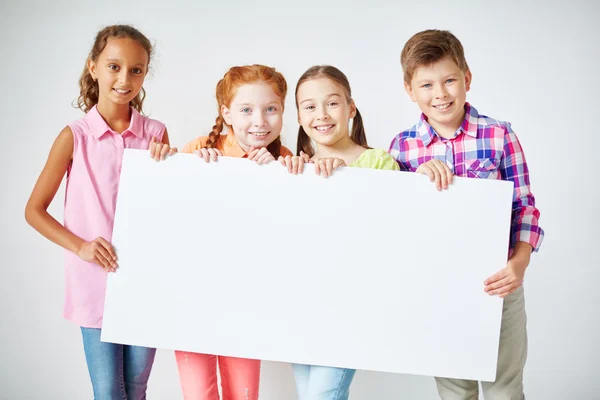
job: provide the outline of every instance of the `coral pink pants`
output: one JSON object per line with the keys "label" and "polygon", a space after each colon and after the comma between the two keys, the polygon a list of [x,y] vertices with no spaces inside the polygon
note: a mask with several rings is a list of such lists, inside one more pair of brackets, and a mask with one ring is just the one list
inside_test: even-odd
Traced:
{"label": "coral pink pants", "polygon": [[183,395],[185,400],[219,400],[217,377],[217,361],[221,376],[222,400],[258,400],[260,369],[260,360],[211,355],[179,351],[175,352]]}

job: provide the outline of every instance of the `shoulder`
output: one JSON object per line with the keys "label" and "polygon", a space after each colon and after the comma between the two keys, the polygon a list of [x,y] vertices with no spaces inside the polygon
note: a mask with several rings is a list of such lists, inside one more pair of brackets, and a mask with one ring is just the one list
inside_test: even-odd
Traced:
{"label": "shoulder", "polygon": [[181,152],[186,153],[191,153],[202,148],[206,147],[206,146],[209,136],[200,136],[186,144],[181,151]]}
{"label": "shoulder", "polygon": [[91,126],[88,120],[86,116],[73,121],[66,126],[61,132],[61,134],[68,128],[69,134],[73,136],[85,136],[91,134]]}
{"label": "shoulder", "polygon": [[369,149],[364,152],[355,163],[358,167],[390,170],[398,170],[399,168],[397,163],[395,159],[386,151],[382,149],[377,148],[375,149]]}
{"label": "shoulder", "polygon": [[420,122],[407,129],[402,131],[395,136],[392,141],[392,146],[401,144],[406,141],[415,139],[420,140],[420,134],[419,129],[422,123]]}
{"label": "shoulder", "polygon": [[139,114],[141,119],[142,119],[144,132],[149,133],[154,136],[160,135],[164,132],[165,128],[165,124],[159,120],[153,119],[147,116]]}

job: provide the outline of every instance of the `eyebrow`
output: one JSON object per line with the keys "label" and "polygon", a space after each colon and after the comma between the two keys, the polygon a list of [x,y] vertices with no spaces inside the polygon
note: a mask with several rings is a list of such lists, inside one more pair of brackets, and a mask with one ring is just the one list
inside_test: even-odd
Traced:
{"label": "eyebrow", "polygon": [[[112,58],[114,59],[108,59],[105,61],[110,62],[121,63],[122,61],[122,60]],[[131,66],[136,67],[142,66],[144,67],[147,66],[143,63],[138,63]]]}
{"label": "eyebrow", "polygon": [[[343,97],[343,96],[337,93],[331,93],[325,96],[327,97],[327,98],[335,96],[339,97]],[[313,97],[308,99],[306,99],[300,102],[299,104],[302,104],[308,101],[314,101]]]}
{"label": "eyebrow", "polygon": [[[233,105],[237,106],[235,107],[246,106],[258,106],[260,107],[261,105],[254,104],[250,103],[237,103]],[[279,105],[279,102],[275,101],[267,103],[263,105],[261,106],[264,106]]]}

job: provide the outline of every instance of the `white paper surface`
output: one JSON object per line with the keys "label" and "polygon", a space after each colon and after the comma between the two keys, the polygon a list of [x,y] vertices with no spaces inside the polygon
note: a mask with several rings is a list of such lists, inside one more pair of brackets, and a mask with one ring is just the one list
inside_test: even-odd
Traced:
{"label": "white paper surface", "polygon": [[162,162],[153,161],[146,151],[125,150],[113,237],[121,268],[109,275],[102,334],[102,341],[259,359],[392,372],[492,381],[495,377],[503,300],[483,293],[483,280],[506,265],[511,213],[512,186],[510,182],[457,178],[448,191],[438,192],[424,175],[346,167],[327,179],[315,175],[310,164],[302,176],[293,176],[278,164],[259,166],[248,160],[223,157],[216,163],[206,163],[194,154],[178,154]]}

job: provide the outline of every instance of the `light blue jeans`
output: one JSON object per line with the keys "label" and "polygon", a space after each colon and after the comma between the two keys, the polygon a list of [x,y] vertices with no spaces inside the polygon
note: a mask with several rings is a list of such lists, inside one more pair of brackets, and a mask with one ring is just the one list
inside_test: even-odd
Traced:
{"label": "light blue jeans", "polygon": [[356,371],[357,370],[340,368],[320,366],[315,366],[299,364],[292,364],[295,378],[297,390],[298,400],[347,400],[349,396],[349,389]]}
{"label": "light blue jeans", "polygon": [[145,400],[148,381],[157,349],[100,342],[101,329],[81,327],[85,355],[94,393],[94,400]]}

